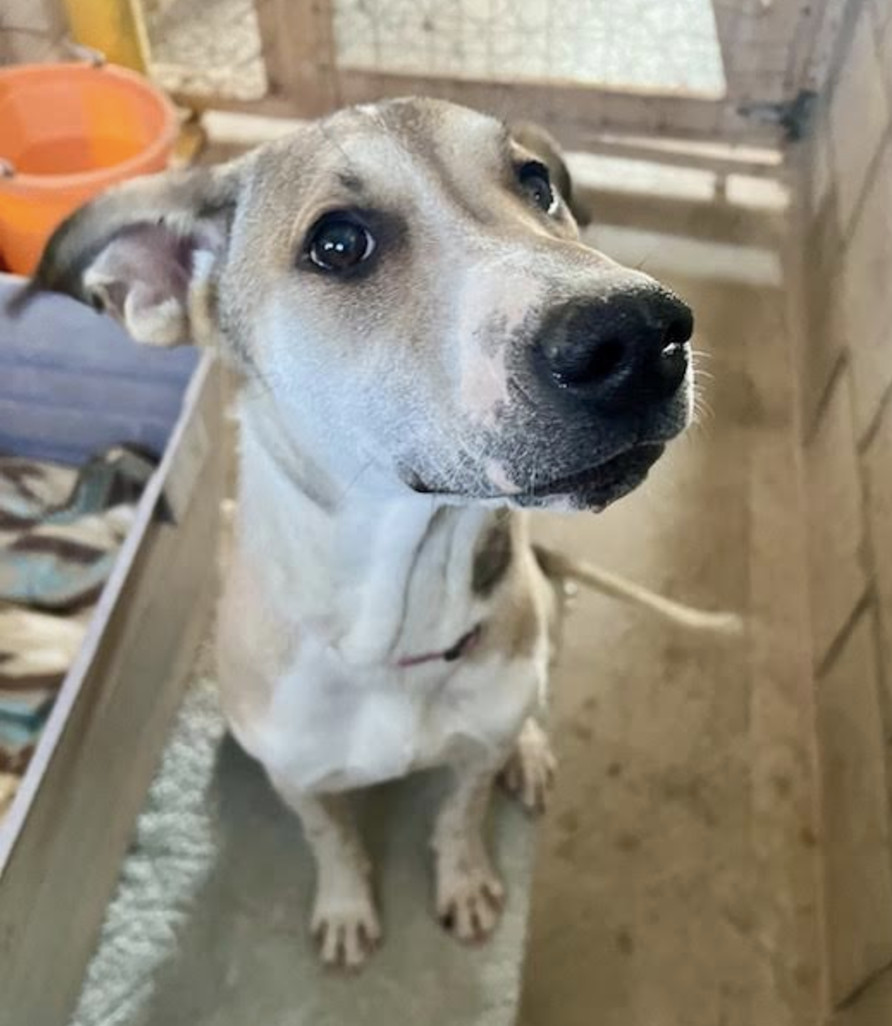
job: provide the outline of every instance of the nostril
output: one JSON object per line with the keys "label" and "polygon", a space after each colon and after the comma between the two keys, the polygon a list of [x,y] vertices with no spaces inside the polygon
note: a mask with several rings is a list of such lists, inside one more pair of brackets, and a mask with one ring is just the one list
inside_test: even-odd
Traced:
{"label": "nostril", "polygon": [[591,353],[585,367],[581,380],[590,381],[603,380],[611,375],[616,370],[623,359],[625,348],[621,340],[615,337],[608,337],[600,342]]}
{"label": "nostril", "polygon": [[617,371],[625,358],[626,347],[620,338],[612,336],[597,340],[594,346],[590,347],[586,345],[563,351],[558,358],[553,360],[552,370],[555,377],[562,385],[573,386],[593,384],[605,381]]}
{"label": "nostril", "polygon": [[686,374],[688,365],[688,356],[684,343],[673,341],[663,347],[658,360],[657,371],[662,388],[667,394],[676,390],[681,384]]}

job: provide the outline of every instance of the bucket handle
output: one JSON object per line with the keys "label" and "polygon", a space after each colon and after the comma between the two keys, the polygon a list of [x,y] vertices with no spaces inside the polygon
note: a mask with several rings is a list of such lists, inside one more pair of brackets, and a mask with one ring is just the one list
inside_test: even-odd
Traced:
{"label": "bucket handle", "polygon": [[106,55],[100,50],[76,42],[69,37],[64,38],[65,49],[76,59],[82,60],[94,68],[101,68],[106,65],[107,61]]}

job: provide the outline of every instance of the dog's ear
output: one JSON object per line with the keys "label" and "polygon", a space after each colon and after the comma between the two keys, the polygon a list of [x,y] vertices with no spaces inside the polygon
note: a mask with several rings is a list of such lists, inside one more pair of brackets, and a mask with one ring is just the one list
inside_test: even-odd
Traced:
{"label": "dog's ear", "polygon": [[21,306],[34,294],[46,290],[65,293],[115,316],[135,340],[163,347],[201,340],[208,330],[207,286],[225,256],[242,178],[241,161],[218,167],[169,172],[138,179],[115,188],[75,212],[57,228],[47,244],[34,277],[13,305]]}

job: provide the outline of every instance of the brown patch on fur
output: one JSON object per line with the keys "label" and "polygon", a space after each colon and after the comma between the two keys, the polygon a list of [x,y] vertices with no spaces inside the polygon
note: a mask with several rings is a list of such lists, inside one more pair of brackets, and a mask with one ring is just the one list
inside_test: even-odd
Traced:
{"label": "brown patch on fur", "polygon": [[[388,127],[414,157],[424,163],[431,171],[441,196],[466,217],[479,224],[494,224],[496,220],[488,206],[480,203],[456,180],[454,159],[444,146],[441,138],[448,130],[455,111],[448,105],[436,100],[427,100],[421,106],[415,101],[397,101],[389,104],[378,113],[377,118]],[[509,137],[507,127],[495,118],[491,118],[494,134],[492,155],[500,152],[507,156]]]}
{"label": "brown patch on fur", "polygon": [[530,659],[549,628],[550,610],[541,601],[543,584],[538,568],[530,558],[524,520],[507,510],[499,511],[498,522],[509,534],[510,558],[504,569],[499,589],[492,599],[491,610],[484,620],[480,642],[471,653],[470,659],[484,658],[497,651],[508,661]]}
{"label": "brown patch on fur", "polygon": [[349,170],[337,171],[337,178],[341,186],[349,191],[359,195],[363,194],[365,190],[361,178],[356,174]]}
{"label": "brown patch on fur", "polygon": [[513,544],[510,511],[500,509],[494,516],[490,525],[479,540],[474,557],[471,586],[473,593],[479,597],[486,598],[492,593],[505,576],[511,564],[513,551]]}
{"label": "brown patch on fur", "polygon": [[491,619],[485,623],[481,643],[473,652],[471,658],[478,658],[495,650],[501,652],[509,660],[529,658],[532,654],[539,637],[539,627],[537,611],[532,595],[527,589],[521,588],[510,595]]}

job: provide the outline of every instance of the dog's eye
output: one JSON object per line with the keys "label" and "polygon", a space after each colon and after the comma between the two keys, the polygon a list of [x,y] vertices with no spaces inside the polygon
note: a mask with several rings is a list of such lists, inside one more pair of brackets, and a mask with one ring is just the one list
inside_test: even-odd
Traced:
{"label": "dog's eye", "polygon": [[549,172],[545,165],[535,161],[531,161],[521,166],[518,170],[518,180],[523,191],[529,196],[533,203],[545,212],[550,212],[555,206],[556,198],[550,182]]}
{"label": "dog's eye", "polygon": [[368,259],[375,250],[375,240],[369,231],[357,219],[345,214],[337,214],[324,217],[312,230],[309,237],[306,251],[312,263],[324,271],[339,272],[348,270]]}

